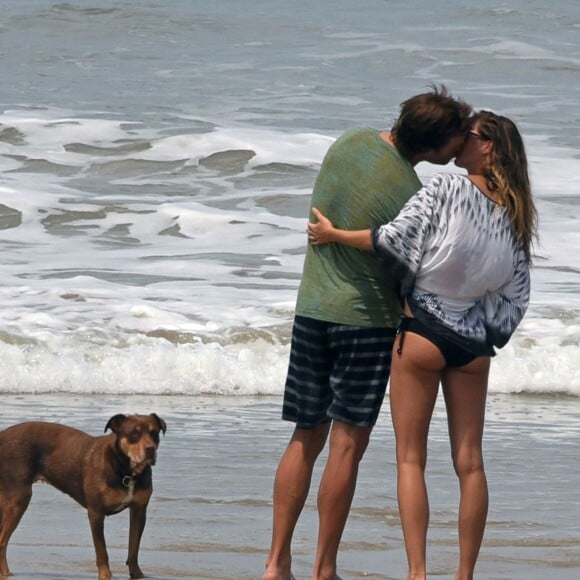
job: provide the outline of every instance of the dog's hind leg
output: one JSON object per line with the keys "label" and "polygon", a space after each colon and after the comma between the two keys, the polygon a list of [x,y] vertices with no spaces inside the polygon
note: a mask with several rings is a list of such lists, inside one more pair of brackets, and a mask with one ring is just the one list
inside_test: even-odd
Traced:
{"label": "dog's hind leg", "polygon": [[32,486],[19,489],[15,492],[0,492],[0,576],[9,576],[10,573],[7,561],[7,547],[10,539],[14,531],[18,525],[30,502],[32,495]]}

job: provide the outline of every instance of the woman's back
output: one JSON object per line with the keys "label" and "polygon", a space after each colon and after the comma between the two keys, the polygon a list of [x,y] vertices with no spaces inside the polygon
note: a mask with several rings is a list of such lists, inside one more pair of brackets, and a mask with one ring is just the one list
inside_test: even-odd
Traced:
{"label": "woman's back", "polygon": [[487,293],[496,291],[514,276],[514,242],[511,224],[506,211],[489,198],[466,177],[450,176],[450,190],[445,203],[441,208],[437,227],[433,228],[431,236],[426,242],[425,251],[416,278],[415,291],[428,291],[465,305],[484,297]]}
{"label": "woman's back", "polygon": [[468,177],[452,174],[438,174],[408,202],[396,219],[373,232],[373,245],[377,254],[401,281],[401,290],[415,316],[429,323],[436,321],[466,340],[464,345],[475,352],[504,343],[520,321],[529,302],[529,270],[523,249],[514,240],[513,229],[505,208],[498,205],[474,185]]}

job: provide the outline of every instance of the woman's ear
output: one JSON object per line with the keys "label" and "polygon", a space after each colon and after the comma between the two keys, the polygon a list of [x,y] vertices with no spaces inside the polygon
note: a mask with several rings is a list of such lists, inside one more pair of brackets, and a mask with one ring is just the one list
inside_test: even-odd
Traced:
{"label": "woman's ear", "polygon": [[493,150],[493,143],[491,140],[487,140],[482,143],[482,150],[484,154],[489,155],[490,155]]}

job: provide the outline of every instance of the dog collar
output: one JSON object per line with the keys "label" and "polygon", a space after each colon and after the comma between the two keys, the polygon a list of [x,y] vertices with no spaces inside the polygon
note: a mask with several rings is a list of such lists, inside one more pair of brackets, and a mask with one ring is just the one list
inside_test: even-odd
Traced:
{"label": "dog collar", "polygon": [[122,478],[121,482],[123,486],[128,488],[135,484],[135,479],[134,475],[126,475]]}

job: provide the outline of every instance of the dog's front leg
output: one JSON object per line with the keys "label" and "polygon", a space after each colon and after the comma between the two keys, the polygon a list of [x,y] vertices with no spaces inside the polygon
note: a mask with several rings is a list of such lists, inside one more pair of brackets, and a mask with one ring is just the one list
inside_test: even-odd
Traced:
{"label": "dog's front leg", "polygon": [[129,535],[128,558],[126,563],[129,568],[130,578],[135,579],[145,578],[138,563],[138,556],[141,538],[146,524],[146,516],[147,504],[132,504],[130,508],[130,524]]}
{"label": "dog's front leg", "polygon": [[96,562],[98,570],[98,580],[111,580],[112,576],[109,565],[109,561],[106,546],[104,532],[104,521],[105,517],[103,513],[89,508],[88,513],[92,536],[96,554]]}

